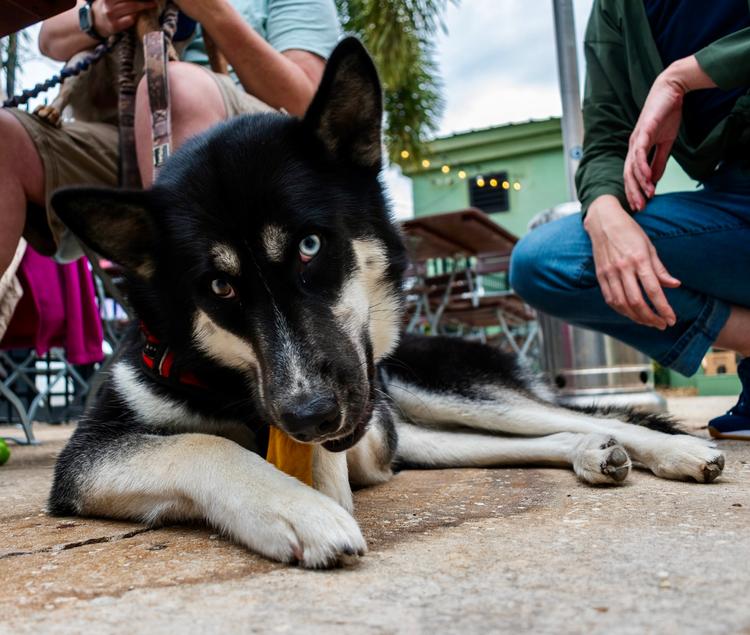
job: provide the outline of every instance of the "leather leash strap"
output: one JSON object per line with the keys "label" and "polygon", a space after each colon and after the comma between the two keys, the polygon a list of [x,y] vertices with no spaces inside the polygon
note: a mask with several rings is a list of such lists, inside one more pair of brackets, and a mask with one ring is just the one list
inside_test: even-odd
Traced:
{"label": "leather leash strap", "polygon": [[152,115],[152,149],[153,180],[157,178],[160,169],[169,157],[171,152],[171,127],[168,80],[167,73],[167,44],[165,34],[161,31],[148,32],[144,37],[144,53],[147,84],[150,108]]}

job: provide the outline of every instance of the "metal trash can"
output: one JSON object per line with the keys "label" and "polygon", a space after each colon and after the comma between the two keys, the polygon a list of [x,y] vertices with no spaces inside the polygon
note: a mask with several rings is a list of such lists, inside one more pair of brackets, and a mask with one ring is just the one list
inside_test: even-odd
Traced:
{"label": "metal trash can", "polygon": [[[581,406],[595,404],[602,406],[627,406],[657,412],[666,411],[666,402],[654,389],[653,371],[651,361],[646,355],[615,339],[601,333],[573,326],[540,312],[538,318],[542,335],[542,367],[551,384],[557,388],[560,402],[565,405]],[[561,204],[537,214],[528,225],[530,230],[546,223],[580,211],[580,205],[577,201]]]}

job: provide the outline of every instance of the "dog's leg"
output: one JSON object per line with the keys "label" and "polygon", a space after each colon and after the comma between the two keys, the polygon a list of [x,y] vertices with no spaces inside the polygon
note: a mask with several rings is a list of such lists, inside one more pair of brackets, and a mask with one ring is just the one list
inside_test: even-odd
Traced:
{"label": "dog's leg", "polygon": [[[529,436],[547,435],[562,432],[573,432],[614,436],[625,448],[632,459],[644,465],[659,477],[675,479],[694,479],[699,482],[711,482],[723,471],[724,457],[710,441],[683,434],[667,434],[605,416],[590,415],[556,406],[512,388],[498,388],[494,385],[482,385],[475,387],[476,397],[450,392],[436,392],[402,379],[391,379],[388,390],[405,415],[415,423],[423,423],[433,427],[462,426],[490,432]],[[455,373],[461,377],[461,368],[455,368]]]}
{"label": "dog's leg", "polygon": [[318,491],[328,496],[338,503],[345,509],[351,513],[354,507],[351,489],[348,476],[347,458],[345,452],[331,453],[321,446],[315,446],[313,453],[313,487]]}
{"label": "dog's leg", "polygon": [[298,561],[308,568],[330,567],[346,555],[365,553],[366,545],[356,522],[349,513],[328,497],[284,474],[257,455],[224,438],[202,434],[161,435],[128,435],[103,447],[91,448],[92,440],[75,436],[59,461],[50,501],[51,512],[133,519],[153,523],[171,520],[204,519],[256,552],[282,562]]}
{"label": "dog's leg", "polygon": [[[62,83],[58,93],[51,103],[42,105],[36,107],[33,114],[37,117],[56,127],[60,127],[62,123],[62,114],[66,107],[70,102],[75,91],[81,88],[80,74],[65,79]],[[75,55],[66,63],[66,67],[73,67],[80,61],[91,54],[90,51],[84,51]]]}
{"label": "dog's leg", "polygon": [[393,476],[392,465],[396,450],[397,438],[394,422],[395,416],[385,399],[380,396],[369,423],[367,432],[357,444],[346,452],[350,484],[356,487],[365,487],[380,484],[387,481]]}
{"label": "dog's leg", "polygon": [[397,428],[399,439],[398,443],[397,458],[400,462],[421,467],[449,468],[454,467],[494,467],[508,465],[534,464],[572,466],[579,479],[591,484],[617,484],[625,480],[630,470],[630,460],[624,448],[612,437],[602,434],[580,434],[564,432],[533,438],[513,438],[470,432],[436,430],[408,424],[398,424]]}

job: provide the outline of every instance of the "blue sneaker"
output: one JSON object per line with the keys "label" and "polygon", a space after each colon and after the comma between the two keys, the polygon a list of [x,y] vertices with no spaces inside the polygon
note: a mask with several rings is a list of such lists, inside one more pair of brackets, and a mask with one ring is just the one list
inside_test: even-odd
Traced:
{"label": "blue sneaker", "polygon": [[750,357],[743,359],[738,365],[737,371],[743,388],[736,405],[725,414],[709,421],[708,429],[712,437],[718,439],[729,439],[750,441]]}

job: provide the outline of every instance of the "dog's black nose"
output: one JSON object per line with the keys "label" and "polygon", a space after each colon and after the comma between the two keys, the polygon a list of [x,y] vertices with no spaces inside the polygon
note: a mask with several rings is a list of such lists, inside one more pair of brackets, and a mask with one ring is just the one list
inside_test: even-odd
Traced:
{"label": "dog's black nose", "polygon": [[340,410],[336,398],[332,397],[317,397],[307,400],[299,400],[291,407],[286,409],[279,415],[286,431],[300,440],[306,441],[313,440],[329,433],[336,431],[339,426],[340,416]]}

